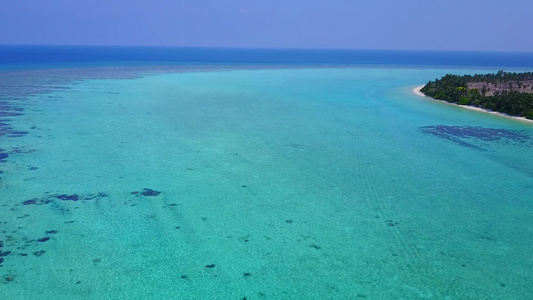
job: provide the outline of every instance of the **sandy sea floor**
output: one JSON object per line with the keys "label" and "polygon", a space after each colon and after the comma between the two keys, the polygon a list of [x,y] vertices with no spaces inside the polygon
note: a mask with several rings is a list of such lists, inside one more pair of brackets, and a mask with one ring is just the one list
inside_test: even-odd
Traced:
{"label": "sandy sea floor", "polygon": [[441,73],[438,69],[350,69],[254,70],[160,74],[122,79],[95,79],[75,81],[60,89],[30,95],[19,105],[25,114],[9,119],[12,127],[29,133],[17,138],[2,137],[2,150],[9,155],[1,164],[0,235],[2,258],[0,299],[313,299],[526,299],[531,294],[533,213],[532,125],[434,103],[412,94],[409,87]]}

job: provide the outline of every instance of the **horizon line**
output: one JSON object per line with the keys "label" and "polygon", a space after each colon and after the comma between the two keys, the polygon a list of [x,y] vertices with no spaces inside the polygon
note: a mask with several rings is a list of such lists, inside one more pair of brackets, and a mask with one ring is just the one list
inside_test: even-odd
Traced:
{"label": "horizon line", "polygon": [[274,50],[297,51],[301,50],[320,51],[366,51],[415,52],[435,52],[444,53],[448,52],[453,53],[504,53],[527,54],[533,54],[533,51],[503,50],[452,50],[448,49],[444,50],[428,49],[416,49],[368,48],[317,48],[289,47],[258,47],[236,46],[190,46],[168,45],[112,45],[90,44],[53,44],[25,43],[21,44],[11,43],[0,43],[0,47],[11,46],[36,47],[98,47],[103,48],[107,47],[112,48],[170,48],[193,49],[213,49],[236,50]]}

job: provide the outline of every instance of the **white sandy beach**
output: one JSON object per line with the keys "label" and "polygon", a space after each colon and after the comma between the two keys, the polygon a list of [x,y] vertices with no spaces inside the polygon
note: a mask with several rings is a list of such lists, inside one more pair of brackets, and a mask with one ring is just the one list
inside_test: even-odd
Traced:
{"label": "white sandy beach", "polygon": [[[466,109],[482,112],[501,116],[503,117],[510,118],[520,121],[527,122],[533,124],[533,120],[527,119],[524,117],[519,117],[513,116],[498,112],[495,112],[490,110],[472,106],[464,105],[460,105],[443,101],[440,102],[460,107]],[[412,89],[412,91],[414,94],[434,100],[436,99],[434,99],[428,96],[424,95],[421,91],[421,89],[425,86],[421,85],[423,86],[418,86]]]}

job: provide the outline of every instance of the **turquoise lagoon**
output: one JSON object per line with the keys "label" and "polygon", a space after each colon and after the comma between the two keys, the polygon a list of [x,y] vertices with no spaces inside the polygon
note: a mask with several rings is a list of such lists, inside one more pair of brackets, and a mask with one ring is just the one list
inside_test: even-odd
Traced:
{"label": "turquoise lagoon", "polygon": [[[413,88],[448,73],[494,72],[499,69],[400,67],[296,67],[284,68],[189,68],[149,72],[102,68],[103,76],[79,76],[72,79],[30,85],[36,90],[9,102],[24,114],[6,117],[11,128],[28,134],[0,137],[5,160],[0,165],[2,257],[0,299],[529,299],[533,293],[531,282],[533,271],[533,124],[459,108],[412,94]],[[19,78],[29,77],[19,70]]]}

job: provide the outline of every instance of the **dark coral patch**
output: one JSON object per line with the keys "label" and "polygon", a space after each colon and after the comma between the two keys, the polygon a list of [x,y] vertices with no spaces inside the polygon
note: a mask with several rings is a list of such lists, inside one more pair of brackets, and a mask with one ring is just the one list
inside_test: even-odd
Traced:
{"label": "dark coral patch", "polygon": [[10,153],[13,154],[26,154],[35,152],[38,150],[32,149],[26,149],[23,147],[13,147]]}
{"label": "dark coral patch", "polygon": [[5,134],[9,137],[21,137],[27,134],[29,132],[23,131],[11,131],[9,132],[7,133],[9,134]]}
{"label": "dark coral patch", "polygon": [[22,202],[23,205],[36,205],[38,200],[39,199],[35,198],[33,199],[27,200]]}
{"label": "dark coral patch", "polygon": [[60,194],[62,195],[57,195],[56,198],[58,199],[68,201],[66,200],[74,201],[78,201],[80,199],[78,195],[76,194],[69,195],[65,194]]}
{"label": "dark coral patch", "polygon": [[0,111],[0,117],[10,117],[17,116],[21,116],[24,114],[20,113],[12,112]]}
{"label": "dark coral patch", "polygon": [[434,125],[432,126],[425,126],[420,128],[423,133],[433,135],[456,143],[460,145],[478,150],[482,150],[484,149],[474,143],[478,142],[490,142],[506,144],[526,144],[531,142],[531,137],[526,131],[521,131],[493,128],[488,128],[477,126],[456,126]]}
{"label": "dark coral patch", "polygon": [[108,197],[108,194],[101,192],[100,192],[96,194],[89,194],[85,196],[79,198],[82,200],[91,200],[104,198]]}
{"label": "dark coral patch", "polygon": [[47,197],[42,197],[44,198],[35,198],[27,200],[22,202],[23,205],[44,205],[48,204],[53,201],[51,198]]}
{"label": "dark coral patch", "polygon": [[448,126],[441,125],[437,126],[432,126],[422,127],[428,130],[442,135],[453,136],[463,138],[471,138],[478,139],[486,141],[493,141],[510,140],[516,142],[526,142],[530,137],[526,132],[522,131],[518,131],[503,129],[488,128],[475,126]]}
{"label": "dark coral patch", "polygon": [[[11,120],[7,119],[0,119],[0,136],[15,137],[23,136],[23,135],[27,134],[27,132],[21,131],[17,131],[13,130],[13,127],[9,124],[7,123]],[[22,113],[6,112],[6,107],[1,105],[1,101],[0,103],[0,117],[8,117],[19,116],[23,115]]]}
{"label": "dark coral patch", "polygon": [[65,201],[69,201],[90,200],[99,199],[104,198],[109,196],[105,193],[99,192],[100,193],[83,195],[73,194],[71,195],[67,194],[53,195],[49,195],[39,198],[35,198],[23,201],[22,204],[25,205],[45,205],[50,203],[57,199]]}
{"label": "dark coral patch", "polygon": [[311,246],[310,244],[310,247],[318,250],[321,249],[321,246],[320,246],[316,244],[312,244]]}
{"label": "dark coral patch", "polygon": [[398,223],[400,222],[395,222],[395,221],[388,219],[390,220],[385,220],[385,223],[388,225],[386,226],[393,227],[400,224]]}
{"label": "dark coral patch", "polygon": [[151,196],[157,196],[162,192],[158,191],[148,188],[143,188],[142,191],[133,191],[129,193],[133,195]]}
{"label": "dark coral patch", "polygon": [[0,267],[4,261],[4,258],[2,258],[11,254],[11,251],[0,251]]}
{"label": "dark coral patch", "polygon": [[[13,130],[13,127],[8,123],[10,120],[5,118],[1,118],[3,119],[0,119],[0,136],[4,136],[13,137],[21,136],[27,133],[28,132],[17,131]],[[4,101],[0,101],[0,117],[11,117],[24,115],[22,113],[18,112],[12,112],[12,108],[8,103]]]}
{"label": "dark coral patch", "polygon": [[51,238],[47,237],[42,238],[37,240],[39,242],[45,242],[49,240]]}
{"label": "dark coral patch", "polygon": [[147,188],[143,188],[143,191],[140,192],[141,195],[146,196],[157,196],[162,192],[154,190]]}
{"label": "dark coral patch", "polygon": [[3,153],[3,149],[0,149],[0,162],[4,162],[2,161],[8,157],[8,154],[4,152]]}

